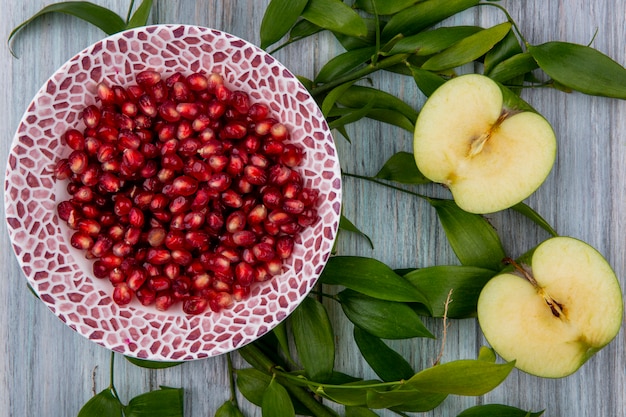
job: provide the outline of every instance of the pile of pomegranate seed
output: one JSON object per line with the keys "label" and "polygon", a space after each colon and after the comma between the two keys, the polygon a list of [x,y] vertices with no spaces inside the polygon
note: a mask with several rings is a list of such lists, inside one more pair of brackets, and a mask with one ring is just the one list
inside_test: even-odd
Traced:
{"label": "pile of pomegranate seed", "polygon": [[68,157],[58,161],[55,171],[56,179],[69,181],[67,187],[70,198],[57,204],[58,215],[72,230],[71,245],[85,252],[86,257],[93,260],[94,277],[109,280],[113,285],[112,299],[119,305],[129,304],[135,296],[144,305],[153,305],[162,312],[179,302],[186,314],[200,314],[208,308],[216,312],[248,296],[253,283],[267,280],[281,272],[283,261],[291,255],[295,237],[306,227],[317,221],[317,190],[305,187],[297,169],[304,157],[304,148],[289,141],[289,132],[285,125],[271,117],[268,106],[251,102],[246,92],[229,90],[220,74],[173,74],[164,79],[159,72],[148,70],[136,74],[136,84],[126,87],[101,83],[97,88],[97,105],[88,105],[83,111],[84,130],[68,129],[63,138],[72,151]]}

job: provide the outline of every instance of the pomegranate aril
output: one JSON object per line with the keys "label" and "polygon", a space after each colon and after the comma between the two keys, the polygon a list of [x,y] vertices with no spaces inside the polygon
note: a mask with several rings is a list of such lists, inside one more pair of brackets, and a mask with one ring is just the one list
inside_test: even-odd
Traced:
{"label": "pomegranate aril", "polygon": [[198,291],[206,289],[210,287],[211,283],[211,278],[210,274],[206,273],[199,273],[201,274],[197,274],[192,277],[192,286],[195,291]]}
{"label": "pomegranate aril", "polygon": [[235,278],[237,283],[243,286],[249,286],[254,280],[254,274],[255,276],[254,268],[249,263],[243,262],[239,262],[235,267]]}
{"label": "pomegranate aril", "polygon": [[128,221],[131,227],[138,228],[138,229],[142,228],[145,222],[145,216],[142,210],[136,207],[132,207],[128,215]]}
{"label": "pomegranate aril", "polygon": [[278,164],[271,167],[270,166],[268,179],[270,183],[276,185],[280,187],[284,185],[291,180],[291,169],[283,165]]}
{"label": "pomegranate aril", "polygon": [[81,174],[87,169],[88,163],[88,155],[82,150],[75,150],[67,157],[69,167],[71,171],[76,174]]}
{"label": "pomegranate aril", "polygon": [[195,73],[190,75],[185,79],[190,90],[195,91],[199,91],[207,89],[209,84],[207,77],[199,73]]}
{"label": "pomegranate aril", "polygon": [[284,141],[288,139],[289,137],[289,133],[287,128],[284,124],[280,123],[275,123],[270,129],[270,136],[274,139],[278,141]]}
{"label": "pomegranate aril", "polygon": [[231,238],[233,243],[238,246],[244,247],[248,247],[253,245],[256,241],[256,237],[255,233],[249,230],[243,230],[233,233]]}
{"label": "pomegranate aril", "polygon": [[114,243],[111,250],[115,256],[122,258],[127,256],[131,254],[133,251],[133,246],[132,246],[126,242],[122,241],[121,241]]}
{"label": "pomegranate aril", "polygon": [[202,297],[198,296],[189,296],[184,299],[182,306],[183,311],[187,314],[194,315],[202,314],[207,308],[209,304],[208,300]]}
{"label": "pomegranate aril", "polygon": [[265,262],[274,259],[275,255],[274,249],[271,244],[261,242],[257,244],[252,247],[252,251],[254,255],[257,260]]}
{"label": "pomegranate aril", "polygon": [[171,123],[179,121],[182,115],[177,111],[177,105],[172,101],[164,101],[158,108],[158,113],[160,117],[166,121]]}
{"label": "pomegranate aril", "polygon": [[175,178],[172,184],[173,188],[173,194],[180,196],[190,196],[196,192],[198,188],[198,181],[190,176],[183,175]]}
{"label": "pomegranate aril", "polygon": [[96,91],[97,89],[97,95],[103,105],[109,105],[115,103],[115,95],[113,89],[105,83],[102,82],[97,85]]}
{"label": "pomegranate aril", "polygon": [[182,140],[181,139],[178,150],[178,154],[184,157],[192,157],[196,155],[199,149],[202,145],[200,141],[194,138],[188,137]]}
{"label": "pomegranate aril", "polygon": [[141,304],[145,306],[149,306],[155,303],[156,299],[156,292],[153,290],[144,286],[135,292],[135,295]]}
{"label": "pomegranate aril", "polygon": [[236,283],[235,283],[232,288],[232,296],[235,301],[241,301],[248,298],[250,294],[250,286],[246,286]]}
{"label": "pomegranate aril", "polygon": [[249,106],[248,112],[248,116],[251,120],[255,121],[259,121],[267,118],[269,113],[269,109],[265,104],[255,103]]}
{"label": "pomegranate aril", "polygon": [[129,101],[127,101],[120,105],[120,111],[125,115],[129,117],[134,118],[137,116],[139,110],[137,104],[133,102]]}
{"label": "pomegranate aril", "polygon": [[146,88],[148,93],[149,93],[157,104],[163,102],[167,99],[168,95],[168,91],[166,86],[164,82],[161,80],[152,86]]}
{"label": "pomegranate aril", "polygon": [[191,247],[197,249],[201,249],[208,245],[210,238],[209,234],[203,231],[195,231],[191,230],[185,234],[185,243]]}
{"label": "pomegranate aril", "polygon": [[282,142],[275,140],[268,140],[263,143],[262,148],[264,153],[271,156],[282,155],[284,151],[284,145]]}
{"label": "pomegranate aril", "polygon": [[85,149],[85,138],[83,133],[76,129],[70,129],[64,133],[64,138],[66,143],[71,149],[81,151]]}
{"label": "pomegranate aril", "polygon": [[90,254],[98,259],[100,257],[110,250],[113,244],[112,240],[109,237],[101,235],[97,239],[91,249]]}
{"label": "pomegranate aril", "polygon": [[82,231],[78,231],[73,233],[70,239],[71,246],[77,249],[82,250],[88,250],[92,248],[94,244],[93,238],[88,234]]}
{"label": "pomegranate aril", "polygon": [[285,199],[284,203],[283,204],[283,209],[286,213],[293,214],[299,214],[303,212],[305,208],[305,207],[304,203],[300,200],[296,199]]}
{"label": "pomegranate aril", "polygon": [[241,208],[243,204],[243,200],[242,196],[232,189],[228,189],[222,193],[221,198],[222,203],[226,206],[232,208]]}
{"label": "pomegranate aril", "polygon": [[134,227],[129,227],[126,231],[126,232],[124,236],[124,240],[127,244],[132,245],[136,245],[139,241],[141,238],[142,232],[140,228]]}
{"label": "pomegranate aril", "polygon": [[153,248],[148,249],[147,254],[147,258],[146,258],[148,262],[154,265],[163,265],[169,262],[172,258],[172,254],[169,250],[160,248]]}
{"label": "pomegranate aril", "polygon": [[96,237],[99,235],[102,228],[99,222],[93,219],[82,219],[78,221],[77,227],[78,225],[78,230],[92,237]]}
{"label": "pomegranate aril", "polygon": [[256,166],[252,165],[247,165],[244,169],[244,175],[247,181],[254,185],[264,185],[267,181],[267,176],[266,172],[262,169]]}
{"label": "pomegranate aril", "polygon": [[55,178],[59,180],[63,180],[67,179],[71,177],[73,173],[70,167],[69,159],[65,158],[58,160],[54,170]]}
{"label": "pomegranate aril", "polygon": [[144,115],[152,118],[158,115],[158,110],[155,101],[149,94],[145,94],[138,98],[137,104],[139,109]]}
{"label": "pomegranate aril", "polygon": [[280,156],[280,162],[289,167],[295,167],[301,164],[304,156],[302,148],[294,144],[286,144],[282,153]]}
{"label": "pomegranate aril", "polygon": [[129,304],[132,300],[134,293],[128,284],[123,282],[114,287],[112,298],[117,305],[124,305]]}
{"label": "pomegranate aril", "polygon": [[264,136],[269,135],[271,130],[272,126],[276,124],[278,122],[274,119],[270,118],[267,118],[257,122],[255,126],[255,133],[260,136]]}
{"label": "pomegranate aril", "polygon": [[[171,98],[178,102],[183,102],[189,99],[191,95],[190,89],[186,83],[182,81],[183,79],[182,74],[181,77],[175,82],[171,85]],[[167,86],[171,81],[171,76],[166,83]]]}
{"label": "pomegranate aril", "polygon": [[171,287],[172,295],[176,300],[181,300],[188,296],[190,292],[192,287],[192,283],[190,278],[186,276],[182,275],[172,281]]}
{"label": "pomegranate aril", "polygon": [[146,283],[147,287],[157,292],[169,290],[171,283],[170,279],[165,276],[156,275],[158,276],[153,276],[148,278]]}
{"label": "pomegranate aril", "polygon": [[217,312],[221,311],[222,309],[230,307],[233,301],[231,294],[221,291],[216,293],[213,297],[209,299],[209,305],[212,311]]}
{"label": "pomegranate aril", "polygon": [[165,311],[169,309],[174,303],[175,301],[174,299],[169,293],[165,292],[159,293],[158,291],[155,301],[155,306],[157,310],[161,311]]}
{"label": "pomegranate aril", "polygon": [[151,70],[145,70],[138,73],[137,74],[135,79],[137,83],[141,86],[152,86],[158,83],[161,79],[161,75],[159,72]]}
{"label": "pomegranate aril", "polygon": [[110,282],[115,286],[121,283],[125,282],[126,276],[126,274],[119,268],[114,268],[109,271],[108,276]]}

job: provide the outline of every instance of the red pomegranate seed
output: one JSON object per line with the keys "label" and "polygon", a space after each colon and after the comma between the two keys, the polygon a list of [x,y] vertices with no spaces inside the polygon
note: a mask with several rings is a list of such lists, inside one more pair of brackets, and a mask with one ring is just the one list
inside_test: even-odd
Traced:
{"label": "red pomegranate seed", "polygon": [[235,278],[237,283],[243,286],[249,286],[254,280],[255,273],[253,266],[246,262],[239,262],[235,267]]}
{"label": "red pomegranate seed", "polygon": [[158,104],[163,102],[167,99],[168,95],[168,91],[164,81],[160,80],[155,84],[151,86],[146,88],[147,92],[153,97],[154,101]]}
{"label": "red pomegranate seed", "polygon": [[136,291],[143,285],[147,278],[146,270],[142,267],[134,266],[136,267],[131,268],[127,278],[126,282],[128,286],[132,291]]}
{"label": "red pomegranate seed", "polygon": [[189,296],[184,299],[182,307],[183,311],[187,314],[194,315],[202,314],[207,308],[209,304],[208,300],[202,297],[198,296]]}
{"label": "red pomegranate seed", "polygon": [[171,253],[171,257],[173,262],[179,265],[183,266],[187,265],[191,262],[193,258],[193,254],[190,252],[185,250],[179,249],[177,250],[173,250]]}
{"label": "red pomegranate seed", "polygon": [[270,128],[270,132],[269,132],[272,138],[278,141],[284,141],[288,139],[289,135],[288,129],[287,128],[284,124],[280,123],[276,123]]}
{"label": "red pomegranate seed", "polygon": [[69,129],[64,136],[65,141],[70,148],[76,150],[81,151],[85,149],[85,138],[82,132],[76,129]]}
{"label": "red pomegranate seed", "polygon": [[76,174],[81,174],[87,169],[88,163],[88,155],[82,150],[74,150],[68,157],[68,161],[69,167],[72,172]]}
{"label": "red pomegranate seed", "polygon": [[173,101],[164,101],[158,108],[158,113],[161,118],[168,122],[176,122],[180,120],[181,114],[178,112],[176,103]]}
{"label": "red pomegranate seed", "polygon": [[161,74],[158,72],[150,70],[146,70],[139,72],[136,76],[136,82],[141,86],[152,86],[158,83],[161,79]]}
{"label": "red pomegranate seed", "polygon": [[207,77],[199,73],[195,73],[190,75],[186,78],[187,84],[192,91],[201,91],[207,89],[209,84]]}
{"label": "red pomegranate seed", "polygon": [[262,195],[262,199],[265,206],[270,210],[275,209],[282,208],[283,202],[283,196],[279,189],[275,187],[268,187],[263,191]]}
{"label": "red pomegranate seed", "polygon": [[129,227],[126,232],[124,236],[124,241],[129,244],[131,245],[135,245],[139,242],[142,233],[140,228],[134,227]]}
{"label": "red pomegranate seed", "polygon": [[121,283],[125,282],[126,276],[126,274],[119,268],[114,268],[109,271],[108,276],[110,282],[115,286],[116,286]]}
{"label": "red pomegranate seed", "polygon": [[112,240],[108,236],[101,235],[97,239],[92,247],[90,251],[91,255],[96,258],[100,257],[110,250],[113,244]]}
{"label": "red pomegranate seed", "polygon": [[102,228],[100,223],[93,219],[82,219],[78,221],[77,227],[78,225],[78,230],[92,237],[96,237],[99,235]]}
{"label": "red pomegranate seed", "polygon": [[142,210],[137,207],[132,207],[128,215],[128,221],[130,225],[132,227],[140,229],[144,225],[145,221],[145,216]]}
{"label": "red pomegranate seed", "polygon": [[293,251],[294,246],[295,246],[293,238],[287,236],[283,236],[278,238],[275,248],[277,254],[279,258],[285,259],[290,257]]}
{"label": "red pomegranate seed", "polygon": [[243,247],[248,247],[253,245],[256,241],[256,236],[253,231],[246,230],[242,230],[236,232],[232,234],[232,240],[235,245]]}
{"label": "red pomegranate seed", "polygon": [[247,181],[254,185],[264,185],[267,181],[267,176],[266,172],[262,169],[256,166],[252,165],[247,165],[244,169],[244,175]]}
{"label": "red pomegranate seed", "polygon": [[132,300],[134,293],[130,288],[129,284],[123,282],[114,287],[112,298],[117,305],[125,305],[129,304]]}
{"label": "red pomegranate seed", "polygon": [[252,249],[254,255],[257,260],[265,262],[271,260],[275,257],[275,253],[274,249],[271,244],[261,242],[253,246]]}
{"label": "red pomegranate seed", "polygon": [[231,208],[241,208],[243,205],[243,200],[242,196],[238,194],[235,190],[229,189],[223,192],[221,196],[221,200],[224,205]]}
{"label": "red pomegranate seed", "polygon": [[72,234],[70,241],[71,246],[77,249],[82,250],[88,250],[92,248],[94,244],[92,237],[88,234],[82,231],[79,231]]}
{"label": "red pomegranate seed", "polygon": [[291,169],[286,166],[279,164],[270,167],[269,172],[268,181],[272,184],[276,185],[280,187],[284,185],[291,180]]}
{"label": "red pomegranate seed", "polygon": [[135,295],[141,304],[145,306],[149,306],[154,304],[156,300],[156,292],[153,290],[144,286],[136,291]]}
{"label": "red pomegranate seed", "polygon": [[284,203],[283,204],[283,209],[286,213],[293,214],[299,214],[303,212],[305,208],[305,207],[304,203],[300,200],[296,199],[285,199]]}
{"label": "red pomegranate seed", "polygon": [[[186,83],[182,81],[183,79],[182,74],[181,77],[175,82],[171,85],[171,95],[174,100],[178,102],[182,102],[186,101],[190,98],[191,94],[190,89]],[[166,82],[166,86],[170,81],[170,77]]]}
{"label": "red pomegranate seed", "polygon": [[251,120],[255,121],[259,121],[267,118],[269,113],[269,109],[266,105],[258,103],[253,103],[249,108],[248,112],[248,116]]}
{"label": "red pomegranate seed", "polygon": [[190,196],[196,192],[198,188],[198,181],[190,176],[183,175],[175,178],[172,184],[173,186],[173,194],[180,196]]}
{"label": "red pomegranate seed", "polygon": [[210,189],[220,192],[224,191],[230,187],[232,179],[227,174],[223,173],[216,173],[211,177],[207,183]]}
{"label": "red pomegranate seed", "polygon": [[119,241],[112,246],[112,251],[114,255],[121,258],[125,257],[129,255],[133,252],[133,247],[129,244],[123,241]]}
{"label": "red pomegranate seed", "polygon": [[97,85],[97,95],[103,105],[109,105],[115,103],[115,95],[113,89],[106,84],[102,82]]}
{"label": "red pomegranate seed", "polygon": [[165,291],[169,289],[171,284],[170,279],[165,276],[160,276],[159,275],[148,278],[147,283],[147,287],[151,289],[156,292]]}
{"label": "red pomegranate seed", "polygon": [[250,294],[250,286],[246,286],[236,283],[235,283],[232,288],[232,296],[235,301],[241,301],[248,298]]}
{"label": "red pomegranate seed", "polygon": [[180,276],[172,281],[171,288],[172,292],[172,296],[173,296],[175,300],[181,300],[188,296],[192,287],[192,283],[190,278],[186,276]]}
{"label": "red pomegranate seed", "polygon": [[212,311],[217,312],[221,311],[222,309],[230,307],[233,301],[231,294],[221,291],[216,293],[213,297],[209,299],[209,305]]}
{"label": "red pomegranate seed", "polygon": [[172,254],[169,250],[160,248],[153,248],[148,249],[147,254],[147,261],[154,265],[163,265],[169,262],[172,258]]}
{"label": "red pomegranate seed", "polygon": [[269,135],[273,125],[274,125],[279,122],[274,119],[270,118],[266,118],[257,122],[255,126],[255,133],[260,136],[264,136]]}
{"label": "red pomegranate seed", "polygon": [[155,101],[149,94],[145,94],[138,98],[137,104],[139,109],[144,115],[152,118],[157,116],[158,110]]}

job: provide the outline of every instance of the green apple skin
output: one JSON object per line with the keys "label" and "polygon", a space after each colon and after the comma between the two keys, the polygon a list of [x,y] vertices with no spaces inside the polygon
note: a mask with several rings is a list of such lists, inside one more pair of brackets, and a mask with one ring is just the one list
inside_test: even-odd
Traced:
{"label": "green apple skin", "polygon": [[547,121],[519,98],[517,102],[505,100],[502,88],[488,77],[476,74],[468,74],[451,79],[438,88],[424,104],[417,119],[414,135],[414,155],[418,169],[430,180],[446,185],[450,190],[458,206],[469,212],[483,214],[503,210],[520,202],[531,194],[543,183],[550,172],[556,158],[556,139],[553,129]]}
{"label": "green apple skin", "polygon": [[[557,378],[568,376],[580,368],[590,357],[615,338],[620,329],[624,312],[624,306],[619,282],[612,268],[600,253],[586,243],[570,237],[555,237],[545,241],[536,248],[532,255],[530,266],[524,266],[535,281],[535,286],[520,273],[502,273],[489,281],[480,294],[477,307],[479,323],[485,337],[494,350],[506,361],[515,360],[517,368],[527,373],[542,377]],[[548,302],[559,303],[551,308]]]}

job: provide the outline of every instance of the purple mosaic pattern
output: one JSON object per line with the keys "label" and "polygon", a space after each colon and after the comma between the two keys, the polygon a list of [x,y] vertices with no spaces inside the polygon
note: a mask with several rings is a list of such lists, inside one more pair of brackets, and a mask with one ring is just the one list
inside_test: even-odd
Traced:
{"label": "purple mosaic pattern", "polygon": [[[226,33],[202,27],[181,25],[157,25],[124,32],[105,39],[84,50],[65,64],[45,83],[28,108],[16,133],[7,164],[5,184],[5,204],[8,229],[15,253],[29,283],[52,312],[76,332],[105,347],[129,356],[153,360],[191,360],[218,355],[241,347],[268,332],[290,314],[313,287],[330,255],[339,224],[341,199],[341,182],[339,164],[332,136],[319,108],[293,74],[273,58],[252,44]],[[303,144],[307,152],[301,170],[306,186],[318,189],[321,195],[318,208],[321,219],[303,232],[296,243],[293,255],[285,262],[284,272],[268,281],[254,285],[250,297],[219,313],[208,312],[199,316],[187,316],[176,306],[164,313],[136,302],[120,307],[111,300],[112,288],[107,280],[99,280],[91,277],[91,265],[83,255],[69,245],[70,230],[56,216],[56,204],[67,197],[64,184],[57,184],[52,174],[56,161],[70,153],[59,139],[69,126],[84,128],[79,116],[84,106],[95,102],[96,85],[101,81],[126,86],[134,83],[134,74],[146,68],[154,69],[164,74],[201,72],[222,74],[228,86],[248,92],[252,102],[262,102],[269,105],[275,117],[290,128],[292,141]]]}

